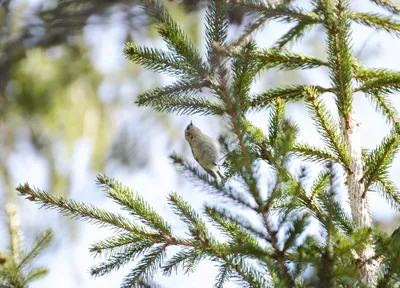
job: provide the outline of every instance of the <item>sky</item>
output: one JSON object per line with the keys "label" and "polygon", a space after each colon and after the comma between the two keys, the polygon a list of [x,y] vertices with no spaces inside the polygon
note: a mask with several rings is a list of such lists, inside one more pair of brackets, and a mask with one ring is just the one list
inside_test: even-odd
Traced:
{"label": "sky", "polygon": [[[167,204],[166,198],[169,193],[176,192],[198,209],[214,200],[177,172],[171,163],[168,156],[175,151],[191,159],[189,148],[185,142],[183,130],[191,120],[207,134],[216,137],[221,129],[221,122],[214,117],[186,116],[169,115],[178,132],[178,139],[171,140],[162,125],[156,123],[145,137],[147,148],[150,153],[150,164],[146,169],[133,171],[126,168],[109,167],[108,171],[91,171],[90,160],[93,144],[87,139],[80,139],[75,143],[73,156],[67,166],[73,172],[71,194],[71,198],[115,211],[119,208],[103,195],[103,190],[96,187],[94,183],[97,172],[103,172],[131,187],[141,195],[172,224],[175,231],[184,233],[184,226],[173,214]],[[114,273],[96,279],[90,277],[88,271],[91,266],[99,263],[102,259],[96,259],[89,253],[88,248],[95,240],[103,239],[112,234],[110,230],[82,222],[78,222],[75,238],[63,237],[69,229],[68,222],[54,211],[38,210],[38,206],[32,203],[22,203],[23,219],[26,226],[46,228],[40,219],[55,219],[50,224],[58,233],[50,252],[40,258],[39,262],[51,268],[49,275],[31,285],[32,288],[47,287],[66,287],[93,288],[118,287],[124,276],[133,267],[133,263]],[[125,95],[136,94],[151,87],[153,81],[146,82],[146,77],[151,77],[152,73],[144,74],[140,87],[136,87],[137,81],[119,83],[117,88],[115,84],[115,76],[127,65],[131,65],[122,53],[126,32],[121,23],[119,18],[116,14],[106,25],[98,26],[90,25],[84,31],[84,38],[89,47],[94,64],[106,77],[99,89],[99,96],[104,101],[110,101],[111,95],[117,94],[124,99]],[[353,25],[352,39],[354,52],[359,54],[368,67],[383,67],[396,70],[400,65],[400,41],[383,32],[378,33],[358,25]],[[373,149],[390,130],[380,114],[376,112],[364,95],[355,94],[355,118],[360,124],[360,137],[364,148]],[[34,186],[46,189],[47,184],[46,163],[36,155],[27,147],[23,147],[10,158],[10,166],[13,172],[15,184],[27,182]],[[181,274],[168,277],[156,274],[155,281],[167,288],[197,288],[212,287],[217,271],[211,262],[203,261],[192,275],[188,276]],[[300,126],[300,139],[312,144],[322,144],[305,107],[301,103],[288,106],[288,115]],[[325,58],[321,29],[315,29],[299,43],[292,46],[294,51]],[[380,221],[390,221],[399,214],[389,207],[377,193],[369,193],[368,197],[373,218]],[[261,91],[267,87],[293,83],[293,75],[278,71],[274,71],[258,78],[253,87],[254,91]],[[271,22],[255,38],[259,46],[268,47],[289,28],[286,24]],[[137,108],[126,96],[126,105],[118,116],[118,123],[130,122],[134,125],[141,125],[142,113],[146,113],[146,108]],[[331,85],[327,74],[314,69],[302,73],[295,81],[326,86]],[[250,115],[249,119],[257,126],[263,129],[267,128],[268,111]],[[380,12],[384,11],[366,1],[352,1],[352,6],[355,10]],[[142,45],[163,46],[162,42],[156,39],[137,35],[133,38]],[[400,186],[400,162],[398,156],[391,170],[392,179]],[[329,94],[324,97],[330,107],[334,111],[334,101]],[[400,101],[396,94],[392,98],[395,107],[400,111]],[[200,14],[191,19],[185,26],[192,21],[203,21],[204,14]],[[164,77],[161,81],[164,86],[172,80]],[[230,36],[237,35],[238,29],[230,30]],[[317,234],[319,230],[315,227],[308,233]],[[300,0],[299,5],[309,6],[308,2]],[[237,287],[232,282],[224,287]],[[349,209],[344,196],[342,202]],[[285,75],[290,75],[290,79],[286,82]],[[48,225],[50,221],[43,221]]]}

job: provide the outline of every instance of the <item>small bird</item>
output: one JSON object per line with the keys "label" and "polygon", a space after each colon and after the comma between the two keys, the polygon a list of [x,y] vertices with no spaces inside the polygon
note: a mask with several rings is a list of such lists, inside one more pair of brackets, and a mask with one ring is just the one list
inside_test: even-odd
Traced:
{"label": "small bird", "polygon": [[223,177],[222,173],[220,172],[218,163],[220,160],[220,150],[219,143],[214,139],[202,133],[200,129],[191,123],[185,128],[185,137],[191,147],[192,153],[195,159],[205,171],[217,180],[219,183]]}

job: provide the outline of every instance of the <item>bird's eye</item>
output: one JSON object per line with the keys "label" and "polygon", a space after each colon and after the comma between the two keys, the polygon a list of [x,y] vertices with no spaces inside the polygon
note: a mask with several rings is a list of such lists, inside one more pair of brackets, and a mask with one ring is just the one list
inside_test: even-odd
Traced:
{"label": "bird's eye", "polygon": [[190,127],[190,125],[188,125],[186,129],[186,131],[189,131]]}

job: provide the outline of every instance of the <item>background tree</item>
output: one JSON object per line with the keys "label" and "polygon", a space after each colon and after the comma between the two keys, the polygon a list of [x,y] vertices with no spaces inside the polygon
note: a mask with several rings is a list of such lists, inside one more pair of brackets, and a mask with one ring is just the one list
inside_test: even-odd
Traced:
{"label": "background tree", "polygon": [[6,208],[7,216],[8,220],[7,224],[10,236],[9,243],[9,251],[0,251],[0,287],[9,288],[7,287],[18,288],[23,288],[28,287],[28,283],[40,278],[48,273],[47,267],[33,266],[32,263],[51,242],[53,235],[51,230],[44,231],[38,236],[30,249],[25,250],[22,246],[22,236],[18,216],[13,205],[9,204]]}
{"label": "background tree", "polygon": [[[143,106],[151,106],[158,111],[221,116],[226,124],[226,134],[220,141],[228,156],[225,163],[227,182],[220,186],[178,155],[170,156],[175,164],[190,175],[208,191],[241,208],[259,222],[251,221],[229,206],[205,206],[203,212],[224,236],[218,238],[196,211],[177,194],[170,194],[169,201],[174,211],[187,226],[189,236],[176,235],[168,223],[139,196],[127,187],[105,176],[98,176],[98,182],[107,189],[107,195],[136,218],[135,222],[127,217],[46,193],[27,184],[17,187],[20,193],[47,207],[59,209],[63,213],[113,227],[118,231],[117,235],[94,244],[90,250],[96,254],[106,254],[107,260],[91,270],[92,275],[104,275],[143,255],[123,281],[122,287],[130,287],[148,280],[158,268],[168,275],[175,269],[182,266],[185,272],[191,272],[201,260],[206,258],[218,264],[220,271],[216,279],[216,286],[221,286],[229,279],[235,279],[242,285],[253,287],[276,286],[370,286],[389,287],[398,282],[398,261],[400,253],[395,239],[373,227],[368,208],[367,192],[377,189],[393,207],[398,207],[398,190],[387,173],[398,149],[398,130],[397,113],[386,95],[399,90],[399,73],[385,69],[368,69],[352,56],[350,23],[354,22],[397,34],[399,25],[394,19],[384,16],[353,12],[345,1],[313,1],[313,7],[308,11],[288,2],[270,4],[265,2],[249,1],[227,4],[222,1],[208,1],[206,35],[207,59],[203,60],[197,49],[159,2],[143,1],[145,8],[156,22],[158,32],[167,44],[168,52],[129,43],[124,52],[132,61],[152,69],[179,78],[174,84],[140,94],[136,103]],[[362,92],[369,97],[391,126],[391,133],[372,151],[362,150],[354,114],[354,97],[356,92]],[[274,68],[288,70],[316,68],[325,66],[331,81],[329,88],[314,84],[282,86],[255,95],[249,87],[257,75],[264,70]],[[325,143],[325,147],[317,147],[297,141],[298,127],[284,115],[286,103],[304,100],[319,133]],[[326,34],[326,61],[282,48],[288,43],[303,36],[305,29],[320,24]],[[269,49],[261,48],[248,36],[270,19],[278,19],[296,24]],[[238,7],[254,17],[243,33],[232,41],[227,40],[228,7]],[[290,170],[295,155],[322,164],[311,186],[307,184],[308,173],[304,168],[297,174]],[[253,125],[247,118],[250,111],[269,109],[269,123],[267,133]],[[317,223],[323,232],[321,238],[307,236],[306,230],[312,220]],[[349,194],[351,217],[337,198],[338,192]],[[337,110],[333,112],[327,108],[322,94],[333,94]],[[388,2],[378,2],[392,14],[398,14],[398,7]],[[269,173],[267,192],[261,187],[265,182],[262,173],[264,165]],[[166,249],[173,246],[181,249],[166,260]],[[202,89],[207,89],[213,97],[197,96]],[[309,275],[304,271],[311,267],[314,272]]]}

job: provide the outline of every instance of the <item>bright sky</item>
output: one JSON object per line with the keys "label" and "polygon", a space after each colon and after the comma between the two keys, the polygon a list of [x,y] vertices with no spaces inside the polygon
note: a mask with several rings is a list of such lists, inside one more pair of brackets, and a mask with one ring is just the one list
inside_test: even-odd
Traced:
{"label": "bright sky", "polygon": [[[188,146],[184,144],[183,130],[191,119],[207,134],[217,136],[220,123],[216,118],[208,117],[171,115],[178,131],[182,131],[177,141],[170,141],[161,126],[151,127],[151,131],[148,135],[147,148],[152,153],[151,164],[146,171],[111,170],[106,173],[130,186],[141,194],[151,205],[171,222],[178,232],[182,232],[183,226],[171,212],[167,205],[166,196],[174,190],[199,209],[203,202],[212,200],[187,180],[177,174],[168,157],[171,152],[176,151],[190,157]],[[65,287],[94,288],[117,287],[133,264],[112,274],[96,279],[91,278],[88,271],[91,266],[101,262],[88,253],[88,248],[94,241],[110,236],[112,232],[106,229],[100,229],[96,226],[80,222],[74,243],[70,245],[70,239],[63,236],[63,231],[68,231],[69,222],[64,218],[60,218],[56,212],[44,210],[37,211],[38,206],[31,203],[25,203],[23,219],[27,227],[34,224],[35,230],[26,232],[30,235],[50,225],[48,220],[38,223],[38,219],[55,219],[51,225],[59,233],[52,247],[42,260],[52,270],[47,278],[33,283],[32,288],[53,287]],[[99,91],[99,97],[107,101],[109,92],[114,90],[112,76],[126,65],[130,65],[121,53],[126,32],[121,28],[118,17],[114,17],[106,26],[91,26],[85,30],[85,39],[91,48],[91,52],[99,70],[109,77]],[[379,34],[354,24],[353,37],[353,51],[357,52],[363,49],[362,58],[368,67],[383,67],[393,69],[400,67],[400,41],[383,32]],[[102,196],[103,191],[94,187],[95,173],[88,168],[92,144],[83,138],[75,144],[73,159],[68,169],[73,169],[73,188],[71,192],[72,198],[112,210],[117,212],[118,207]],[[388,132],[388,128],[383,119],[374,109],[362,94],[357,94],[355,98],[356,120],[361,122],[361,140],[365,148],[374,148]],[[18,153],[11,157],[10,166],[14,171],[15,183],[28,182],[37,187],[46,189],[46,163],[36,157],[25,147],[21,147]],[[182,275],[165,278],[158,274],[154,279],[165,287],[172,288],[197,288],[212,287],[216,270],[211,263],[204,261],[190,277]],[[300,125],[301,139],[313,144],[322,144],[303,105],[297,104],[289,106],[289,115]],[[369,197],[371,205],[371,212],[374,218],[381,221],[389,221],[397,214],[376,194],[370,193]],[[260,46],[267,47],[280,35],[289,29],[287,25],[273,22],[257,35],[256,40]],[[253,89],[258,90],[283,84],[291,84],[285,78],[285,72],[276,72],[276,76],[270,72],[266,77],[260,77]],[[296,78],[297,83],[310,83],[326,86],[330,85],[328,75],[318,70],[311,70],[301,74],[303,78]],[[140,114],[145,110],[138,109],[130,101],[119,116],[121,122],[128,121],[139,125]],[[294,45],[293,49],[298,52],[324,57],[323,41],[318,41],[319,49]],[[354,9],[364,11],[384,12],[367,1],[352,1]],[[266,128],[268,114],[264,112],[250,117],[258,127]],[[134,86],[137,82],[121,84],[120,94],[138,93],[142,89]],[[394,181],[400,186],[400,162],[398,157],[391,170]],[[320,39],[322,30],[318,28],[302,40],[302,44]],[[400,111],[400,100],[393,94],[394,106]],[[159,45],[148,39],[139,44]],[[300,5],[310,6],[302,0]],[[330,98],[330,108],[334,102]],[[144,86],[149,84],[145,82],[140,83]],[[165,85],[170,79],[164,79]],[[237,287],[230,284],[225,287]],[[200,14],[198,21],[203,21]],[[309,231],[314,234],[319,231]]]}

